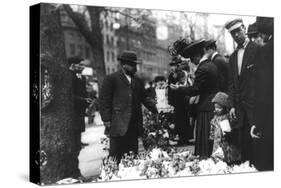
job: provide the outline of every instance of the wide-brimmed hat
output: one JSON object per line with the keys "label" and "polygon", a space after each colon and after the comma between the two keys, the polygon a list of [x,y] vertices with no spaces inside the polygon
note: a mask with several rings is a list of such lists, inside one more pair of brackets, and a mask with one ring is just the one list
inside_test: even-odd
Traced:
{"label": "wide-brimmed hat", "polygon": [[225,28],[230,32],[242,26],[243,24],[243,20],[239,18],[237,19],[236,19],[229,21],[225,24]]}
{"label": "wide-brimmed hat", "polygon": [[205,46],[205,42],[207,42],[203,39],[199,39],[201,40],[196,40],[192,42],[186,47],[182,50],[181,55],[186,58],[192,57],[191,56],[192,54],[198,50],[200,50]]}
{"label": "wide-brimmed hat", "polygon": [[256,22],[252,24],[249,24],[247,31],[247,35],[253,35],[258,33],[257,29]]}
{"label": "wide-brimmed hat", "polygon": [[216,42],[216,40],[210,39],[211,40],[207,40],[205,43],[205,47],[207,48],[210,47],[210,46],[215,44]]}
{"label": "wide-brimmed hat", "polygon": [[117,59],[123,63],[137,64],[141,63],[141,60],[137,58],[137,56],[136,52],[132,51],[123,51],[121,55],[119,55]]}
{"label": "wide-brimmed hat", "polygon": [[229,97],[230,96],[223,92],[218,92],[214,97],[212,100],[212,103],[216,103],[222,106],[229,108],[231,108],[231,103]]}

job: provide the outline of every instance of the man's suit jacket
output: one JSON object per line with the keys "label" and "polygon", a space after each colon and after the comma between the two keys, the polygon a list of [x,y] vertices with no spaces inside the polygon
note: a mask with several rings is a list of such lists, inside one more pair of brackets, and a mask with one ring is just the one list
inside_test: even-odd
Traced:
{"label": "man's suit jacket", "polygon": [[274,107],[273,103],[274,97],[274,64],[274,60],[273,56],[274,50],[273,39],[271,39],[266,45],[260,48],[257,58],[257,65],[255,71],[255,95],[254,118],[254,124],[257,128],[256,130],[261,133],[260,138],[255,143],[254,164],[257,169],[262,171],[265,170],[273,170],[274,166]]}
{"label": "man's suit jacket", "polygon": [[227,92],[228,87],[229,73],[229,65],[226,58],[219,54],[217,54],[212,58],[212,62],[217,66],[219,78],[220,86],[219,85],[219,90],[223,92]]}
{"label": "man's suit jacket", "polygon": [[179,90],[183,95],[190,96],[195,96],[200,95],[199,101],[197,105],[197,111],[211,111],[213,110],[213,106],[211,102],[212,99],[218,90],[219,86],[218,75],[217,67],[209,60],[205,60],[199,64],[197,69],[195,73],[195,78],[194,83],[192,86],[184,88],[180,88]]}
{"label": "man's suit jacket", "polygon": [[274,85],[273,76],[274,78],[273,63],[273,38],[267,44],[259,49],[258,55],[256,59],[257,63],[255,71],[255,98],[254,115],[255,121],[254,123],[262,133],[269,134],[273,137],[273,111]]}
{"label": "man's suit jacket", "polygon": [[[155,101],[147,96],[145,91],[143,82],[137,77],[131,78],[131,85],[122,71],[119,71],[107,76],[104,80],[102,86],[100,96],[100,106],[102,121],[106,122],[110,121],[111,123],[110,131],[109,132],[110,136],[124,136],[128,129],[129,124],[132,123],[137,127],[140,136],[143,132],[142,117],[142,113],[141,104],[144,104],[151,112],[158,113],[155,105]],[[132,118],[135,122],[130,122]]]}
{"label": "man's suit jacket", "polygon": [[[249,123],[252,124],[253,118],[254,93],[254,83],[255,85],[254,71],[256,62],[255,61],[259,47],[256,43],[249,41],[249,42],[245,49],[242,64],[240,75],[239,76],[238,71],[237,54],[238,50],[235,50],[231,55],[229,61],[230,70],[229,79],[229,86],[228,93],[230,97],[233,106],[237,109],[238,113],[240,108],[242,108],[248,112]],[[238,122],[237,127],[243,127],[243,119],[242,115],[240,119],[238,116]]]}

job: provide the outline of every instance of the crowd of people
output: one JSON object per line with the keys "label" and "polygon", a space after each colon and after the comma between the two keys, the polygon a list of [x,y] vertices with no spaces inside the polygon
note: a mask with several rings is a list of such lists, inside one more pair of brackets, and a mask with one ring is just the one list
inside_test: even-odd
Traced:
{"label": "crowd of people", "polygon": [[[171,57],[169,78],[159,77],[155,80],[161,87],[165,87],[167,91],[167,98],[169,105],[173,106],[175,129],[177,136],[177,146],[195,144],[195,154],[203,158],[220,155],[227,164],[238,164],[249,160],[258,170],[273,170],[273,31],[273,18],[257,17],[256,23],[249,26],[247,32],[242,19],[237,19],[227,22],[225,27],[230,33],[237,46],[234,52],[228,57],[219,54],[217,50],[216,41],[212,39],[203,39],[191,41],[181,38],[169,46],[168,50]],[[143,81],[136,74],[139,61],[135,51],[124,51],[118,58],[120,65],[120,70],[105,77],[99,95],[99,109],[105,128],[105,134],[110,138],[110,146],[109,155],[120,161],[123,155],[131,151],[138,154],[138,138],[143,135],[142,114],[142,105],[155,114],[159,114],[159,108],[156,101],[157,95],[152,82],[148,83],[150,87],[146,89]],[[70,59],[70,68],[73,72],[73,91],[75,100],[76,118],[77,130],[81,132],[85,129],[84,117],[86,108],[91,109],[94,103],[92,99],[97,98],[87,96],[85,79],[81,77],[81,72],[85,66],[83,59]],[[81,135],[77,139],[78,147],[81,147]]]}
{"label": "crowd of people", "polygon": [[[230,33],[237,46],[235,50],[229,58],[225,58],[216,51],[216,41],[203,39],[190,42],[189,44],[184,38],[174,42],[170,49],[170,53],[175,61],[170,64],[172,72],[169,77],[169,103],[175,106],[175,114],[178,114],[179,119],[184,120],[188,114],[195,114],[196,124],[195,149],[195,154],[204,157],[208,157],[219,154],[224,156],[224,160],[230,164],[239,163],[249,161],[259,170],[273,170],[273,19],[270,18],[258,17],[255,24],[249,26],[247,33],[242,19],[236,19],[226,23],[225,27]],[[179,83],[178,73],[184,71],[186,75],[190,74],[186,70],[182,68],[182,64],[196,64],[196,69],[191,84],[187,83],[183,85]],[[176,126],[181,127],[190,126],[186,120],[184,122],[176,121]],[[193,113],[184,113],[180,105],[187,106],[190,112],[195,109]],[[181,133],[183,141],[190,134],[185,131],[185,133]],[[190,101],[188,105],[186,101]]]}

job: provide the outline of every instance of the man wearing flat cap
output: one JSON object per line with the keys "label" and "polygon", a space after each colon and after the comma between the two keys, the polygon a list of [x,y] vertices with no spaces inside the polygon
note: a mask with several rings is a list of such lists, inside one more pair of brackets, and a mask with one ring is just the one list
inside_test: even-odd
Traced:
{"label": "man wearing flat cap", "polygon": [[242,156],[242,161],[252,160],[252,141],[249,134],[250,126],[253,122],[254,94],[254,78],[255,58],[257,55],[258,49],[258,45],[247,38],[245,26],[244,25],[242,19],[235,19],[225,24],[225,27],[230,33],[233,39],[237,44],[238,46],[235,50],[231,55],[229,59],[230,72],[229,77],[229,84],[228,93],[230,97],[232,103],[232,107],[230,111],[230,115],[232,119],[237,119],[237,123],[234,127],[234,131],[236,132],[237,136],[237,145],[240,147]]}
{"label": "man wearing flat cap", "polygon": [[217,51],[216,41],[211,39],[211,40],[206,41],[205,48],[208,55],[208,57],[216,66],[218,70],[219,80],[219,91],[226,92],[227,92],[228,86],[229,69],[229,65],[227,60],[224,56],[220,55]]}
{"label": "man wearing flat cap", "polygon": [[206,41],[202,39],[194,41],[189,45],[182,50],[181,55],[186,58],[190,58],[193,63],[197,65],[197,69],[195,73],[195,79],[193,85],[189,87],[182,87],[172,84],[170,84],[171,89],[178,91],[182,95],[191,97],[195,96],[199,96],[199,100],[196,106],[196,119],[197,121],[195,147],[195,155],[198,155],[202,157],[209,157],[211,153],[212,149],[212,144],[209,139],[209,123],[213,116],[213,106],[211,102],[212,99],[218,90],[218,74],[216,66],[208,59],[208,56],[204,47]]}
{"label": "man wearing flat cap", "polygon": [[110,140],[110,150],[109,155],[115,157],[119,163],[123,154],[131,151],[137,154],[138,152],[138,137],[142,136],[143,131],[142,118],[142,113],[141,104],[145,105],[148,109],[154,113],[157,113],[157,110],[155,101],[147,96],[145,90],[143,82],[135,74],[137,71],[137,64],[139,61],[135,52],[133,51],[124,51],[118,58],[121,65],[121,70],[106,76],[102,84],[100,99],[101,117],[108,132]]}

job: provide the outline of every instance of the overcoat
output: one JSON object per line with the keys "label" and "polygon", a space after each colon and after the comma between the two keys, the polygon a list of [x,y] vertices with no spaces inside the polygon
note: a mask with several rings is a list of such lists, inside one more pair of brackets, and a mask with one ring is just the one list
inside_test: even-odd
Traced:
{"label": "overcoat", "polygon": [[[131,79],[131,85],[122,70],[106,76],[102,85],[100,96],[100,103],[101,117],[104,122],[110,121],[111,123],[110,131],[109,132],[110,136],[124,136],[128,129],[130,123],[132,123],[137,127],[139,135],[142,135],[143,131],[142,104],[154,113],[157,113],[157,109],[155,104],[155,100],[148,97],[145,91],[144,85],[140,78],[136,77],[136,76]],[[133,122],[129,122],[132,120],[133,118]]]}
{"label": "overcoat", "polygon": [[192,86],[184,88],[180,88],[179,90],[183,95],[188,96],[195,96],[200,95],[199,101],[197,105],[197,110],[198,112],[202,111],[204,112],[209,111],[213,111],[213,105],[211,102],[212,99],[218,90],[219,88],[219,80],[217,67],[209,60],[205,60],[199,64],[195,73],[195,78],[194,83]]}
{"label": "overcoat", "polygon": [[274,82],[273,80],[274,76],[274,72],[273,68],[274,66],[273,55],[274,51],[273,39],[271,39],[266,45],[260,48],[257,58],[257,64],[255,72],[255,92],[254,115],[254,123],[257,128],[257,132],[261,133],[260,139],[255,140],[255,148],[254,159],[255,167],[259,170],[273,170],[274,159],[273,150],[274,142],[273,144],[274,136],[273,132],[274,118],[274,107],[273,103],[274,95]]}

